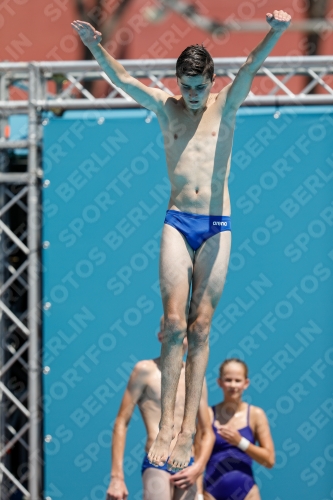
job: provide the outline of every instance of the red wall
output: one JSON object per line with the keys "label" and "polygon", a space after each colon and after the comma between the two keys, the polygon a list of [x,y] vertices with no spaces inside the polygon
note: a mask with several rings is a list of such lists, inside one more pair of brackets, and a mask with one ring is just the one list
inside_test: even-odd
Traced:
{"label": "red wall", "polygon": [[[0,56],[1,60],[16,61],[43,60],[69,60],[83,58],[83,46],[69,24],[72,20],[79,18],[75,0],[2,0],[0,7],[0,23],[1,35]],[[242,33],[232,32],[223,38],[213,38],[201,30],[191,26],[177,14],[169,13],[158,23],[152,24],[146,21],[145,14],[150,6],[154,6],[153,0],[132,0],[111,41],[103,40],[103,43],[116,58],[175,58],[188,44],[203,43],[215,57],[246,56],[263,37],[265,33]],[[296,21],[306,17],[306,2],[302,0],[235,0],[199,0],[197,4],[202,13],[221,22],[231,16],[242,20],[260,19],[264,20],[266,12],[272,11],[276,7],[287,10]],[[285,33],[273,51],[271,55],[299,55],[304,54],[306,39],[303,34],[289,31]],[[104,0],[102,9],[99,14],[105,23],[109,23],[119,0]],[[333,44],[333,33],[321,37],[320,54],[332,54]],[[333,19],[333,0],[329,0],[328,17]],[[88,12],[96,5],[94,0],[84,2]]]}
{"label": "red wall", "polygon": [[[75,0],[2,0],[0,7],[0,21],[1,37],[0,56],[1,60],[17,61],[38,60],[70,60],[82,57],[82,47],[72,30],[70,24],[71,20],[78,18]],[[151,58],[158,57],[177,57],[183,48],[192,43],[204,43],[214,56],[244,56],[261,40],[263,33],[232,33],[223,39],[214,40],[201,30],[190,26],[176,14],[167,14],[159,24],[146,23],[142,14],[154,2],[145,0],[133,0],[120,24],[110,47],[116,57],[139,58],[145,55]],[[230,16],[245,20],[265,18],[265,13],[276,7],[288,10],[295,20],[304,18],[306,14],[303,0],[283,0],[279,2],[270,0],[226,0],[222,2],[217,0],[200,0],[197,4],[202,12],[212,18],[222,21]],[[273,51],[273,55],[300,54],[304,53],[304,35],[292,32],[287,32]],[[333,47],[333,33],[323,36],[320,52],[324,54],[331,54]],[[107,21],[114,11],[118,0],[104,0],[104,6],[101,14]],[[329,17],[333,19],[333,0],[329,0]],[[93,7],[95,1],[84,2]]]}

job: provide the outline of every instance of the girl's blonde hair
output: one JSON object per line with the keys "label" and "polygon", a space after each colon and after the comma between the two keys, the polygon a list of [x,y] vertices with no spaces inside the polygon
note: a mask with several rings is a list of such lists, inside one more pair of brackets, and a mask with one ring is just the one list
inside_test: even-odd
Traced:
{"label": "girl's blonde hair", "polygon": [[224,370],[224,369],[228,363],[234,362],[238,363],[242,365],[244,369],[244,372],[245,378],[248,378],[248,367],[246,363],[242,360],[238,358],[229,358],[225,360],[224,360],[219,369],[220,377],[222,378]]}

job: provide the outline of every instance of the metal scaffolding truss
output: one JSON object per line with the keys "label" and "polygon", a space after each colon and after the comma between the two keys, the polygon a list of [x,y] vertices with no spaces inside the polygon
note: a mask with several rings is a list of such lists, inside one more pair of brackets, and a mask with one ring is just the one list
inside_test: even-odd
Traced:
{"label": "metal scaffolding truss", "polygon": [[[53,111],[59,115],[63,110],[78,109],[129,108],[138,106],[127,94],[112,84],[107,76],[94,61],[70,61],[64,62],[0,63],[0,155],[19,148],[28,150],[25,171],[10,171],[6,162],[0,162],[0,323],[1,348],[0,353],[0,402],[2,410],[0,444],[0,474],[6,487],[7,496],[1,496],[5,500],[18,488],[27,499],[38,500],[42,497],[41,478],[42,474],[40,385],[41,365],[40,354],[41,292],[41,278],[39,258],[40,244],[40,197],[42,172],[39,164],[40,158],[42,131],[42,115],[44,111]],[[266,60],[244,105],[286,105],[333,104],[333,57],[320,56],[316,57],[271,57]],[[175,60],[127,60],[121,62],[129,73],[152,87],[162,88],[172,96],[171,88],[175,88]],[[6,138],[6,120],[10,114],[27,114],[28,120],[28,135],[27,139],[13,140]],[[222,79],[221,86],[233,80],[245,58],[220,58],[215,60],[217,79]],[[20,446],[28,456],[26,466],[18,472],[8,458],[10,453]],[[11,370],[18,364],[26,374],[27,387],[18,392],[12,383]],[[19,310],[11,306],[10,293],[17,287],[23,290],[27,297],[26,306]],[[16,206],[26,218],[25,230],[17,231],[9,214]],[[104,81],[108,92],[107,97],[96,98],[92,91],[95,81]],[[18,265],[10,257],[14,250],[21,255]],[[16,344],[11,341],[13,333],[21,340]],[[310,93],[316,88],[322,88],[320,93]],[[295,93],[295,88],[302,88]]]}
{"label": "metal scaffolding truss", "polygon": [[[121,108],[138,106],[125,92],[113,85],[95,61],[72,61],[60,62],[34,62],[30,66],[26,63],[0,63],[0,72],[3,76],[2,86],[19,86],[23,97],[14,101],[0,100],[1,112],[28,112],[29,103],[37,110],[72,109]],[[297,57],[268,57],[254,81],[255,91],[250,93],[244,105],[298,105],[331,103],[333,98],[333,56],[301,56]],[[152,87],[161,88],[172,94],[167,82],[175,78],[175,59],[162,59],[160,60],[128,60],[120,61],[129,73]],[[232,81],[246,58],[218,58],[214,61],[217,78],[224,78],[226,83]],[[102,80],[109,84],[110,91],[107,97],[96,98],[87,87],[91,88],[91,81]],[[35,97],[29,100],[23,95],[29,84],[32,68],[36,82]],[[301,78],[304,84],[296,94],[292,89],[294,81]],[[321,87],[323,93],[315,94],[310,92],[317,86]]]}
{"label": "metal scaffolding truss", "polygon": [[[40,376],[39,346],[40,334],[39,294],[40,288],[39,261],[39,219],[40,215],[39,196],[39,177],[37,151],[38,111],[32,102],[37,82],[37,73],[33,65],[25,65],[26,77],[29,89],[29,97],[25,111],[28,115],[29,127],[28,139],[24,141],[10,141],[0,138],[1,158],[14,148],[28,148],[26,171],[9,173],[9,161],[0,161],[0,250],[1,254],[0,271],[0,334],[1,342],[0,363],[0,386],[1,416],[0,452],[1,498],[7,499],[19,489],[23,497],[36,500],[40,498],[41,472],[40,421],[41,409],[39,404]],[[0,71],[0,98],[7,103],[11,103],[8,92],[13,84],[12,79],[7,85],[7,78],[11,71]],[[5,128],[4,109],[1,105],[1,137]],[[17,228],[17,217],[24,221],[23,228]],[[18,466],[16,457],[20,457],[25,461]]]}

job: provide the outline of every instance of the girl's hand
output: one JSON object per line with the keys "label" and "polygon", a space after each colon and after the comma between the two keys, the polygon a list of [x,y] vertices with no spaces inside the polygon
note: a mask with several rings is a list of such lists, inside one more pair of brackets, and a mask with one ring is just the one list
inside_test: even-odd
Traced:
{"label": "girl's hand", "polygon": [[228,425],[221,425],[218,429],[218,434],[220,434],[226,441],[235,446],[239,446],[238,445],[242,437],[240,433],[235,429],[230,428]]}

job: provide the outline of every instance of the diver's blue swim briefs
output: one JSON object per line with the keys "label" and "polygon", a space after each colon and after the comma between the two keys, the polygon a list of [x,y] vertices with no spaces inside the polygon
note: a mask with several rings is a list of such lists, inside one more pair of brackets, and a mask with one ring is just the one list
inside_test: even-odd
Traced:
{"label": "diver's blue swim briefs", "polygon": [[[167,462],[162,466],[157,466],[157,467],[150,463],[148,459],[148,455],[146,453],[143,460],[141,471],[142,476],[146,469],[151,468],[158,470],[162,470],[172,475],[176,474],[176,472],[170,471],[167,468]],[[194,461],[194,457],[191,457],[190,461],[188,465],[189,466],[193,465]]]}
{"label": "diver's blue swim briefs", "polygon": [[173,210],[167,210],[164,223],[169,225],[175,228],[183,235],[190,246],[195,251],[208,239],[218,233],[225,231],[231,231],[231,220],[230,216],[222,216],[195,214]]}

